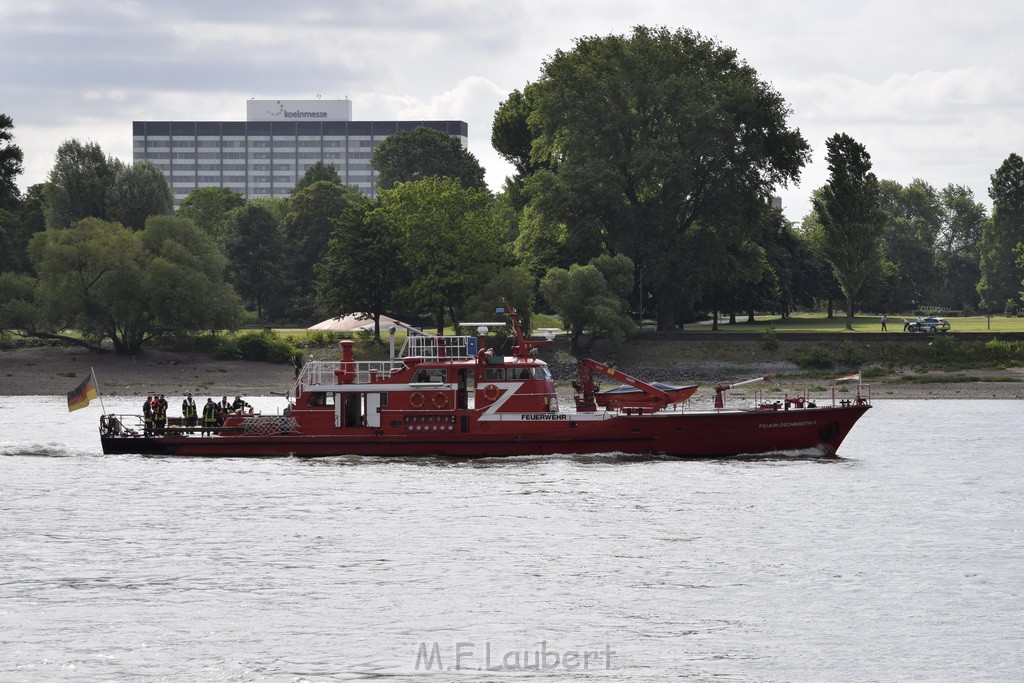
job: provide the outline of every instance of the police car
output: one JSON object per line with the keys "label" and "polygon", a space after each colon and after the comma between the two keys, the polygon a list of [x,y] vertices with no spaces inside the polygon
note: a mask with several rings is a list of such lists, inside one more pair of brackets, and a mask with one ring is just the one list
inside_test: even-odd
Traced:
{"label": "police car", "polygon": [[909,323],[907,331],[914,332],[931,333],[946,332],[950,330],[950,324],[946,319],[935,317],[927,317],[922,319],[918,319]]}

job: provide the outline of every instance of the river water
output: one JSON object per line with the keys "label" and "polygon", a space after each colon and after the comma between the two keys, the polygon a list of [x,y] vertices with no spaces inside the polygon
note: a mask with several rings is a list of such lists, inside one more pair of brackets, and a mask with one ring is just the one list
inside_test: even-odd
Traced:
{"label": "river water", "polygon": [[[679,678],[760,681],[1021,680],[1024,676],[1024,471],[1020,401],[877,401],[834,458],[786,457],[693,461],[609,455],[468,461],[344,458],[310,459],[186,459],[101,455],[96,430],[99,402],[69,415],[61,397],[0,397],[0,680],[506,680],[510,678],[651,681]],[[105,399],[111,412],[135,412],[134,399]],[[249,400],[270,412],[284,405],[278,397]]]}

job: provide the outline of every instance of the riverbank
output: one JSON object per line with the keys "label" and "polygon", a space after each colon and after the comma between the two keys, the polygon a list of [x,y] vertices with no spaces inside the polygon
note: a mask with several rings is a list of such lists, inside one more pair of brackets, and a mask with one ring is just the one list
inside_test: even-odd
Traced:
{"label": "riverbank", "polygon": [[[63,395],[75,388],[94,367],[104,395],[141,396],[157,393],[178,397],[189,391],[199,397],[284,395],[291,387],[295,370],[290,365],[245,361],[222,361],[203,354],[147,350],[131,358],[111,353],[92,353],[76,347],[33,347],[0,351],[0,396]],[[807,388],[820,395],[832,382],[819,377],[803,376],[796,366],[778,358],[767,358],[753,346],[743,355],[711,359],[685,355],[673,357],[655,350],[649,353],[631,352],[618,355],[617,368],[646,380],[702,384],[696,398],[712,393],[715,383],[741,380],[766,374],[784,377],[780,386],[791,393]],[[1024,399],[1024,367],[1001,370],[986,369],[928,373],[915,382],[904,378],[918,372],[868,379],[873,399]],[[547,358],[560,385],[569,381],[575,365],[569,355],[559,351]],[[335,349],[325,349],[313,354],[316,358],[337,359]]]}

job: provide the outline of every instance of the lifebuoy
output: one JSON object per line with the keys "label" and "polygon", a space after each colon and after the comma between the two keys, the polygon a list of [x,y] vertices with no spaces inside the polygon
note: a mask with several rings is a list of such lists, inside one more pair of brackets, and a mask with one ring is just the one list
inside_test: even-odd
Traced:
{"label": "lifebuoy", "polygon": [[494,384],[489,384],[484,388],[483,395],[488,401],[492,401],[496,399],[499,394],[499,388]]}
{"label": "lifebuoy", "polygon": [[409,398],[409,402],[411,406],[417,408],[422,407],[424,402],[424,398],[423,394],[417,391],[412,393]]}
{"label": "lifebuoy", "polygon": [[448,398],[445,394],[441,392],[436,392],[432,398],[432,403],[434,407],[440,409],[445,408],[448,404]]}

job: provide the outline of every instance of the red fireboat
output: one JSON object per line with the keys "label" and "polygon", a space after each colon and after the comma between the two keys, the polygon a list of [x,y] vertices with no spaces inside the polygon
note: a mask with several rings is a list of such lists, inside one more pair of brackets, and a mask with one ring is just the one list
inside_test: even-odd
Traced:
{"label": "red fireboat", "polygon": [[[712,457],[797,452],[833,455],[858,419],[870,408],[870,398],[859,384],[854,398],[814,402],[806,395],[759,403],[747,408],[725,408],[725,392],[746,382],[718,385],[713,409],[691,409],[687,403],[698,387],[647,383],[591,359],[580,360],[578,379],[573,382],[575,410],[561,410],[549,366],[538,358],[537,349],[553,339],[527,339],[515,311],[507,305],[496,312],[508,316],[515,334],[510,356],[483,345],[488,328],[502,323],[463,323],[477,328],[479,336],[436,336],[410,333],[399,356],[387,361],[354,361],[352,340],[341,341],[341,361],[306,363],[296,376],[288,407],[279,416],[239,412],[228,415],[211,433],[174,425],[155,435],[142,428],[142,416],[105,415],[100,418],[101,444],[105,454],[150,454],[205,457],[302,456],[434,456],[468,458],[549,454],[652,454],[681,457]],[[623,384],[602,392],[597,381],[602,376]]]}

